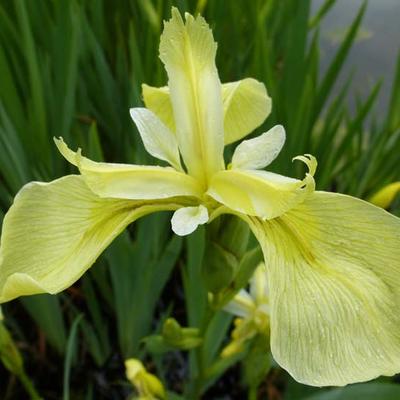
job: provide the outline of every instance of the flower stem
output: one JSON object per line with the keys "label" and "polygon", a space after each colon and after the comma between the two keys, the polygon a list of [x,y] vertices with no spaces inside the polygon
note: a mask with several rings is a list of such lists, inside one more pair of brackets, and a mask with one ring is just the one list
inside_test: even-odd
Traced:
{"label": "flower stem", "polygon": [[205,337],[210,323],[214,315],[214,310],[209,307],[207,307],[200,326],[200,334],[203,339],[203,343],[195,350],[197,366],[197,375],[194,381],[191,399],[199,399],[204,389],[204,385],[206,378],[206,370],[204,348],[205,350]]}
{"label": "flower stem", "polygon": [[29,377],[28,377],[24,371],[22,371],[22,372],[18,374],[18,378],[24,387],[26,391],[29,395],[31,399],[32,400],[42,400],[42,398],[38,393],[35,388],[33,383]]}

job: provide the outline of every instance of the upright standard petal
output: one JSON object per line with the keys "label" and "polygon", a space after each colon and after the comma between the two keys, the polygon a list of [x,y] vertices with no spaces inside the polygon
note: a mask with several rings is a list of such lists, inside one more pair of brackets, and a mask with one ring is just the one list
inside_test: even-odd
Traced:
{"label": "upright standard petal", "polygon": [[92,191],[101,197],[139,200],[140,199],[162,199],[179,196],[188,196],[201,197],[202,191],[200,186],[195,179],[182,172],[178,172],[171,168],[154,166],[143,166],[124,164],[116,164],[95,162],[81,155],[80,150],[74,152],[68,148],[66,144],[60,139],[54,139],[59,150],[62,154],[69,162],[78,167],[87,184]]}
{"label": "upright standard petal", "polygon": [[211,176],[216,172],[224,168],[223,153],[224,142],[222,97],[221,92],[221,85],[215,63],[216,50],[217,46],[213,39],[212,32],[204,19],[200,16],[193,18],[190,14],[185,14],[186,20],[185,24],[178,10],[173,7],[171,20],[165,23],[160,43],[160,57],[164,64],[167,71],[169,80],[168,84],[170,91],[179,146],[184,162],[190,174],[206,184]]}
{"label": "upright standard petal", "polygon": [[279,154],[285,142],[285,131],[282,125],[277,125],[272,128],[258,137],[251,139],[242,141],[235,149],[232,159],[232,168],[237,169],[262,169],[269,165]]}
{"label": "upright standard petal", "polygon": [[0,251],[0,302],[8,301],[20,296],[46,292],[56,293],[70,286],[92,265],[100,254],[109,244],[129,223],[142,216],[158,210],[177,208],[177,205],[166,204],[150,205],[143,202],[99,198],[86,185],[83,177],[76,175],[70,175],[49,183],[32,182],[23,187],[16,197],[13,204],[4,219]]}
{"label": "upright standard petal", "polygon": [[272,104],[271,98],[268,95],[264,84],[252,78],[247,78],[239,81],[228,83],[222,85],[222,91],[224,110],[224,115],[225,145],[241,139],[250,133],[263,123],[270,113]]}
{"label": "upright standard petal", "polygon": [[130,113],[131,117],[135,123],[141,136],[144,145],[147,152],[157,158],[166,161],[178,171],[182,171],[178,146],[176,137],[160,119],[151,111],[145,108],[131,108]]}
{"label": "upright standard petal", "polygon": [[349,196],[315,191],[300,205],[286,214],[272,221],[263,221],[252,219],[253,230],[263,247],[269,280],[271,313],[271,347],[275,360],[299,382],[316,386],[335,385],[339,386],[372,379],[380,375],[392,375],[400,371],[400,248],[400,219],[364,201]]}

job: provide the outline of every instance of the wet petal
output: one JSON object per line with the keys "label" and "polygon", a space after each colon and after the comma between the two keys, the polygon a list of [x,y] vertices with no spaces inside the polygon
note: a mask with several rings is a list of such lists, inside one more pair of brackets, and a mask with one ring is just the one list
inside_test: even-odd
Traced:
{"label": "wet petal", "polygon": [[147,152],[157,158],[166,161],[177,170],[182,171],[178,146],[178,144],[175,136],[162,122],[153,112],[145,108],[131,108],[130,113],[131,117],[135,123],[141,136],[144,145]]}
{"label": "wet petal", "polygon": [[299,382],[317,386],[332,385],[339,386],[372,379],[380,375],[392,375],[400,371],[400,320],[399,316],[400,296],[400,219],[364,201],[349,196],[315,191],[301,204],[284,215],[271,221],[252,222],[255,233],[263,247],[270,285],[271,325],[271,347],[275,360]]}
{"label": "wet petal", "polygon": [[232,158],[232,168],[237,169],[262,169],[269,165],[278,155],[284,145],[285,139],[285,131],[282,125],[277,125],[272,128],[258,137],[241,142],[236,148]]}
{"label": "wet petal", "polygon": [[188,235],[196,230],[199,225],[205,224],[208,220],[208,213],[207,208],[202,205],[195,207],[186,207],[178,209],[174,214],[171,220],[172,229],[176,234],[180,236],[184,236]]}
{"label": "wet petal", "polygon": [[20,296],[46,292],[57,293],[71,285],[92,265],[100,254],[109,244],[129,223],[142,216],[154,211],[175,208],[167,205],[149,205],[143,202],[99,198],[85,184],[83,177],[76,175],[70,175],[49,183],[32,182],[24,186],[17,195],[11,207],[4,218],[0,251],[0,302],[8,301]]}
{"label": "wet petal", "polygon": [[201,197],[202,191],[195,179],[183,173],[176,171],[172,168],[153,166],[143,166],[124,164],[118,164],[95,162],[81,155],[80,150],[74,152],[68,148],[66,144],[60,139],[54,139],[59,150],[62,154],[69,162],[78,167],[86,182],[92,191],[101,197],[128,199],[163,199],[178,196],[190,196]]}

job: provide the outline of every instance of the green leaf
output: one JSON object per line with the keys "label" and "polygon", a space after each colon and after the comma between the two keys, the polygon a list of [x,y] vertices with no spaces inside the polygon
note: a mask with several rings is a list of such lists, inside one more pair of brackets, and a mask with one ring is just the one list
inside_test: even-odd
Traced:
{"label": "green leaf", "polygon": [[58,296],[44,294],[42,295],[38,295],[20,298],[20,301],[42,331],[49,343],[56,349],[59,354],[64,354],[66,343],[66,331],[61,307]]}
{"label": "green leaf", "polygon": [[398,400],[400,397],[400,385],[388,383],[366,383],[364,384],[358,384],[341,388],[334,389],[320,393],[315,394],[303,399],[306,400],[379,400]]}

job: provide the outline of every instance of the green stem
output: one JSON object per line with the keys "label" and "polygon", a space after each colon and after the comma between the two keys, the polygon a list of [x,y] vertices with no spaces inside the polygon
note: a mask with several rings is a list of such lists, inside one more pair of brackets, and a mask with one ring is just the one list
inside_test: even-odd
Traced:
{"label": "green stem", "polygon": [[214,310],[209,307],[207,307],[206,311],[203,317],[202,322],[200,326],[200,335],[203,339],[202,345],[196,348],[195,353],[196,351],[197,371],[197,376],[194,381],[193,389],[191,398],[196,399],[200,399],[203,389],[204,383],[206,376],[206,369],[204,355],[205,337],[210,323],[214,315]]}
{"label": "green stem", "polygon": [[252,386],[249,388],[248,395],[248,400],[257,400],[257,386]]}
{"label": "green stem", "polygon": [[42,400],[42,398],[38,393],[35,388],[33,383],[23,370],[22,372],[18,374],[18,378],[24,387],[26,391],[29,395],[31,399],[32,400]]}

